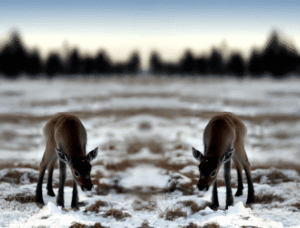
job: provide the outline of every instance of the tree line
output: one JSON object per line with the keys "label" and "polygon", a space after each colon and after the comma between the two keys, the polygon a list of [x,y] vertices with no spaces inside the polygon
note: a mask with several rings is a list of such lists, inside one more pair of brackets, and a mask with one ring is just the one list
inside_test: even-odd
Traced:
{"label": "tree line", "polygon": [[280,38],[279,34],[275,31],[271,35],[266,45],[261,50],[253,49],[249,59],[245,60],[239,52],[234,52],[226,60],[223,56],[223,53],[215,47],[208,56],[203,56],[195,57],[191,51],[186,51],[182,58],[177,62],[164,62],[162,60],[157,52],[153,52],[150,59],[150,67],[154,74],[170,74],[193,75],[215,75],[217,76],[230,75],[238,77],[244,77],[245,75],[249,75],[253,77],[260,77],[267,74],[277,78],[282,78],[288,75],[300,75],[300,56],[295,48]]}
{"label": "tree line", "polygon": [[[157,52],[152,52],[149,63],[150,68],[149,71],[153,74],[182,75],[197,76],[214,75],[218,76],[229,75],[240,77],[247,75],[254,77],[260,77],[267,74],[277,78],[281,78],[289,74],[300,75],[300,56],[296,49],[280,38],[278,32],[273,32],[270,37],[267,43],[261,50],[253,49],[249,59],[247,60],[238,52],[232,53],[226,60],[221,50],[214,48],[209,55],[194,56],[191,51],[186,51],[182,57],[176,62],[164,62]],[[51,52],[45,60],[42,60],[38,49],[28,50],[23,44],[19,34],[13,31],[9,41],[0,48],[0,74],[11,79],[15,79],[24,74],[34,78],[44,75],[50,79],[59,75],[92,75],[129,74],[136,74],[140,72],[140,57],[138,52],[134,52],[127,61],[114,63],[104,51],[100,51],[94,56],[81,56],[78,49],[71,50],[64,59],[56,52]]]}
{"label": "tree line", "polygon": [[59,53],[55,52],[51,52],[45,60],[42,59],[38,50],[36,49],[32,50],[28,50],[23,44],[19,34],[17,32],[13,32],[8,43],[4,44],[0,52],[0,73],[6,77],[11,79],[15,79],[21,75],[24,74],[28,75],[33,78],[39,77],[42,75],[46,75],[46,77],[51,78],[62,75],[77,75],[81,74],[88,75],[94,74],[95,75],[108,75],[114,73],[125,74],[137,74],[140,69],[140,58],[138,53],[134,52],[130,57],[128,61],[113,63],[105,51],[100,51],[94,56],[88,56],[82,57],[76,48],[70,51],[64,59],[63,59]]}

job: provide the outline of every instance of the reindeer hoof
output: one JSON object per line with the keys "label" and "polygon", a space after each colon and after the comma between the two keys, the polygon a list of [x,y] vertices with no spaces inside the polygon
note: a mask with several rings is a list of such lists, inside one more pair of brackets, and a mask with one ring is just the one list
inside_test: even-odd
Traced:
{"label": "reindeer hoof", "polygon": [[54,197],[55,195],[56,194],[52,191],[54,190],[50,191],[52,190],[48,190],[47,195]]}
{"label": "reindeer hoof", "polygon": [[248,198],[246,202],[246,204],[251,204],[255,202],[255,198],[253,197],[249,198]]}
{"label": "reindeer hoof", "polygon": [[36,196],[35,198],[35,202],[38,204],[45,205],[42,197],[40,197]]}
{"label": "reindeer hoof", "polygon": [[210,207],[211,209],[215,211],[218,210],[219,206],[220,205],[216,205],[212,204]]}
{"label": "reindeer hoof", "polygon": [[60,207],[64,208],[64,202],[60,200],[57,200],[57,206],[62,206]]}
{"label": "reindeer hoof", "polygon": [[72,210],[75,211],[79,211],[79,207],[73,207],[72,205]]}
{"label": "reindeer hoof", "polygon": [[243,191],[241,190],[237,190],[236,194],[234,195],[237,197],[243,195]]}

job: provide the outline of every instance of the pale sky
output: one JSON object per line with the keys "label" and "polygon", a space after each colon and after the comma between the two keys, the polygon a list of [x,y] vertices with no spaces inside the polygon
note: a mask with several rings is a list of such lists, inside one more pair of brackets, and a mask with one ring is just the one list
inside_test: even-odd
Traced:
{"label": "pale sky", "polygon": [[127,1],[115,0],[104,2],[94,0],[80,1],[76,0],[70,1],[43,1],[33,0],[27,1],[13,0],[0,3],[0,40],[5,38],[13,28],[17,28],[20,32],[25,43],[29,47],[38,47],[45,56],[51,50],[61,50],[64,45],[70,48],[78,47],[82,54],[88,53],[93,54],[100,49],[105,49],[112,60],[118,61],[127,59],[133,51],[138,51],[142,58],[142,66],[147,66],[150,53],[154,50],[159,51],[165,60],[177,60],[185,50],[190,49],[197,55],[210,51],[212,46],[219,47],[226,42],[229,49],[239,50],[247,54],[252,47],[260,47],[264,45],[267,37],[274,28],[288,37],[300,50],[300,2],[294,0],[278,1],[274,0],[230,1],[213,0],[209,1],[179,1],[175,0],[161,1],[156,0],[148,1],[139,1],[135,0]]}

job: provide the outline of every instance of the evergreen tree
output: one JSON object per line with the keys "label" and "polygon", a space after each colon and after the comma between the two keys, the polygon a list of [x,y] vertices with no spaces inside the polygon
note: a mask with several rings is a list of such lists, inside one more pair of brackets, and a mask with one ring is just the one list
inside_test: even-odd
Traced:
{"label": "evergreen tree", "polygon": [[97,55],[94,62],[95,66],[95,72],[99,74],[103,74],[108,73],[111,71],[111,64],[109,59],[104,51],[100,51]]}
{"label": "evergreen tree", "polygon": [[252,75],[256,77],[261,75],[264,74],[265,70],[263,59],[262,55],[258,53],[258,51],[257,50],[253,50],[249,60],[248,67],[248,68],[250,75]]}
{"label": "evergreen tree", "polygon": [[48,58],[46,62],[45,71],[46,75],[50,78],[52,78],[56,75],[58,74],[62,74],[63,72],[63,65],[61,60],[58,54],[56,53],[51,53]]}
{"label": "evergreen tree", "polygon": [[211,55],[209,59],[209,73],[213,74],[214,75],[221,75],[225,72],[224,69],[224,64],[223,59],[221,54],[217,49],[213,49]]}
{"label": "evergreen tree", "polygon": [[74,49],[69,55],[67,59],[66,66],[66,73],[69,74],[78,74],[82,72],[82,60],[79,55],[78,50],[79,49]]}
{"label": "evergreen tree", "polygon": [[209,71],[209,60],[205,57],[200,57],[195,60],[195,70],[197,74],[203,75],[207,75]]}
{"label": "evergreen tree", "polygon": [[153,52],[151,55],[150,60],[150,70],[155,74],[159,74],[163,72],[164,70],[163,64],[160,58],[158,53],[157,52]]}
{"label": "evergreen tree", "polygon": [[232,74],[239,77],[244,76],[244,75],[246,71],[246,67],[244,61],[242,57],[239,53],[235,53],[233,54],[232,54],[228,62],[227,67],[226,67],[229,74]]}
{"label": "evergreen tree", "polygon": [[192,54],[191,51],[187,50],[183,58],[180,62],[180,64],[181,72],[185,74],[193,74],[195,71],[195,59]]}
{"label": "evergreen tree", "polygon": [[37,75],[41,73],[42,69],[42,62],[40,58],[40,56],[37,50],[32,51],[34,52],[28,54],[27,62],[26,62],[25,66],[25,70],[26,74],[30,75],[32,77],[37,77]]}
{"label": "evergreen tree", "polygon": [[128,72],[133,74],[137,74],[140,68],[140,58],[138,53],[136,52],[134,52],[130,58],[128,63],[127,66],[127,70]]}

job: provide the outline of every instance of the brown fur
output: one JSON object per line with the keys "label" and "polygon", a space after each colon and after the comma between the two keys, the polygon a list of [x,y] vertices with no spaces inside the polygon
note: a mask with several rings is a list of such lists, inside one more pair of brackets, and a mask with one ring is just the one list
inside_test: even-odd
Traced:
{"label": "brown fur", "polygon": [[55,195],[52,188],[52,176],[55,165],[58,159],[58,154],[63,154],[63,158],[65,155],[68,159],[60,160],[60,182],[59,191],[57,199],[57,204],[60,206],[64,206],[63,192],[66,176],[66,162],[71,169],[73,176],[73,187],[72,208],[78,208],[78,199],[77,184],[79,184],[83,190],[88,188],[88,190],[92,187],[92,183],[90,177],[91,166],[89,162],[91,159],[86,154],[86,148],[87,136],[85,128],[77,117],[66,113],[59,113],[51,118],[44,128],[44,134],[46,141],[46,147],[43,158],[40,165],[39,179],[36,192],[36,201],[39,203],[44,204],[42,197],[42,182],[46,167],[48,170],[48,182],[47,187],[48,191],[48,195],[53,196]]}
{"label": "brown fur", "polygon": [[[236,196],[242,195],[243,185],[241,176],[243,168],[245,170],[248,182],[248,196],[247,203],[252,203],[254,200],[254,193],[251,175],[251,168],[244,147],[244,142],[247,130],[245,126],[238,117],[231,113],[223,113],[213,117],[209,122],[204,131],[203,139],[204,143],[204,156],[199,151],[195,151],[202,156],[199,156],[200,162],[199,168],[200,172],[200,178],[198,184],[199,190],[208,189],[210,185],[214,184],[212,204],[212,207],[218,207],[219,205],[217,194],[217,174],[222,164],[222,158],[225,158],[228,152],[234,151],[232,158],[238,173],[238,189]],[[226,209],[233,204],[233,199],[230,184],[230,171],[231,159],[229,155],[230,160],[224,163],[224,176],[227,190],[226,203]],[[215,170],[216,175],[213,174]]]}

